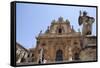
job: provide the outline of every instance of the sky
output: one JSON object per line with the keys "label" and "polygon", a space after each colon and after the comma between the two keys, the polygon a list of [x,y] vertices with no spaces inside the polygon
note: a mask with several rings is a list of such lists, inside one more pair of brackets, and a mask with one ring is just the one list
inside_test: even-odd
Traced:
{"label": "sky", "polygon": [[[64,20],[68,19],[69,20],[71,25],[73,25],[75,30],[78,31],[79,27],[81,30],[82,26],[79,26],[78,23],[79,12],[80,10],[83,11],[87,11],[89,16],[94,17],[96,19],[96,8],[94,7],[87,7],[71,6],[64,6],[60,5],[62,6],[56,5],[47,5],[39,4],[23,3],[17,3],[16,6],[16,42],[20,43],[20,44],[26,48],[31,48],[36,46],[36,38],[41,30],[43,31],[41,32],[45,32],[45,31],[50,24],[51,24],[52,20],[58,20],[58,19],[60,16],[63,17]],[[93,22],[92,30],[92,32],[93,30],[92,35],[96,35],[96,20],[95,20],[94,24]]]}

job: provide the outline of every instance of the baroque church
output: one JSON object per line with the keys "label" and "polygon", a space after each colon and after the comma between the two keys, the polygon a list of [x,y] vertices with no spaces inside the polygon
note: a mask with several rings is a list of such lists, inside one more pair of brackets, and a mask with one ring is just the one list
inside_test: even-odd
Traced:
{"label": "baroque church", "polygon": [[[18,63],[29,63],[40,64],[44,62],[45,63],[53,63],[66,62],[83,61],[96,61],[97,59],[96,49],[97,47],[96,40],[97,42],[97,37],[92,35],[92,23],[93,23],[95,19],[93,17],[87,16],[87,12],[84,11],[83,14],[80,10],[80,15],[78,19],[79,26],[82,25],[83,25],[82,29],[82,33],[80,30],[76,31],[75,30],[73,26],[70,26],[73,24],[68,20],[63,20],[63,17],[59,17],[58,20],[52,20],[50,27],[49,25],[48,27],[44,33],[43,34],[41,30],[39,34],[36,38],[37,42],[36,41],[36,46],[37,47],[33,48],[27,50],[22,48],[24,52],[23,56],[22,53],[23,53],[21,50],[21,54],[19,50],[19,52],[21,56],[15,61]],[[16,52],[18,52],[19,47],[18,49],[17,47]],[[23,61],[23,62],[21,61],[22,59]]]}

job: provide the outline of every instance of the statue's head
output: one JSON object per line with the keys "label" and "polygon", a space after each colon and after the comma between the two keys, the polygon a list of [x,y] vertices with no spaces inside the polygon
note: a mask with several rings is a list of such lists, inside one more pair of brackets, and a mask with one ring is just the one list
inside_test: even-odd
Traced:
{"label": "statue's head", "polygon": [[83,13],[83,16],[86,16],[87,14],[87,12],[85,10]]}

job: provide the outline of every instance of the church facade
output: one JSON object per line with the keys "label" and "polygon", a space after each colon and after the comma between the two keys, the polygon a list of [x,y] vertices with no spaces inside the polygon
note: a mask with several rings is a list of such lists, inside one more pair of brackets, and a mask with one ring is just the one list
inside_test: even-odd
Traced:
{"label": "church facade", "polygon": [[[91,28],[87,29],[88,30],[84,30],[84,26],[83,29],[84,31],[82,33],[78,28],[78,31],[76,31],[74,27],[72,25],[69,20],[63,20],[63,17],[59,17],[58,20],[52,20],[51,24],[43,34],[41,30],[39,34],[36,38],[37,42],[36,40],[36,47],[31,49],[30,51],[29,49],[29,53],[31,51],[32,56],[30,57],[33,58],[31,62],[31,63],[34,62],[36,64],[40,64],[44,62],[45,63],[54,63],[65,62],[82,61],[93,61],[97,60],[97,51],[96,53],[97,47],[97,37],[90,34],[92,33]],[[81,20],[79,17],[79,22],[82,22],[82,18],[85,18],[84,13],[82,17],[81,15]],[[85,24],[86,27],[88,25]],[[26,62],[25,60],[24,62]]]}
{"label": "church facade", "polygon": [[63,22],[63,18],[61,16],[58,20],[58,21],[53,20],[50,27],[48,27],[48,28],[44,34],[41,34],[41,32],[37,38],[36,37],[37,41],[36,52],[37,55],[36,56],[38,60],[40,57],[40,53],[39,51],[42,47],[43,49],[43,56],[47,61],[48,59],[48,62],[63,61],[73,60],[78,59],[78,55],[81,49],[80,42],[81,37],[81,33],[80,32],[76,32],[73,27],[73,25],[71,28],[70,22],[68,20],[64,21]]}
{"label": "church facade", "polygon": [[82,35],[82,34],[79,29],[78,32],[75,31],[73,27],[68,20],[64,21],[62,17],[59,17],[57,21],[53,20],[50,26],[48,26],[47,31],[46,29],[45,33],[41,33],[40,31],[40,35],[39,33],[38,37],[36,37],[37,41],[36,49],[34,53],[35,53],[36,61],[38,62],[40,60],[46,59],[48,63],[66,62],[77,61],[89,61],[89,60],[91,61],[96,60],[96,36],[88,35],[84,35],[86,36]]}

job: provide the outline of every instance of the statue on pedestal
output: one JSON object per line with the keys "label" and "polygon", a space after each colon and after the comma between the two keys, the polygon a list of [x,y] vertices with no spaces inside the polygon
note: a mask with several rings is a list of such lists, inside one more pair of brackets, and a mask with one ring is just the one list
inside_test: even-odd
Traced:
{"label": "statue on pedestal", "polygon": [[81,25],[83,24],[82,33],[84,35],[91,35],[92,33],[92,25],[94,22],[96,20],[92,17],[88,16],[86,11],[83,12],[83,14],[80,10],[80,15],[78,19],[78,24]]}

